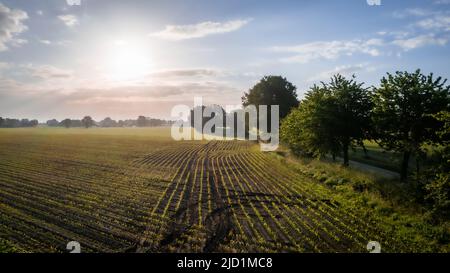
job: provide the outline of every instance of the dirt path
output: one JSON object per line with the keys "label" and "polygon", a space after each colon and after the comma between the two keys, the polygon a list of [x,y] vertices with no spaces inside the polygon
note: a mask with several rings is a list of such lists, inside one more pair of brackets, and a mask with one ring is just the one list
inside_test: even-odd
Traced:
{"label": "dirt path", "polygon": [[[400,174],[396,172],[382,168],[371,165],[351,160],[349,160],[349,163],[351,168],[377,175],[383,178],[388,179],[400,179]],[[343,158],[337,157],[336,158],[336,162],[344,161],[343,160]],[[327,156],[327,159],[332,160],[331,156]]]}
{"label": "dirt path", "polygon": [[380,168],[372,165],[366,164],[359,162],[350,160],[350,167],[363,171],[364,171],[375,174],[384,178],[389,179],[399,179],[400,175],[396,172],[391,171],[386,169]]}

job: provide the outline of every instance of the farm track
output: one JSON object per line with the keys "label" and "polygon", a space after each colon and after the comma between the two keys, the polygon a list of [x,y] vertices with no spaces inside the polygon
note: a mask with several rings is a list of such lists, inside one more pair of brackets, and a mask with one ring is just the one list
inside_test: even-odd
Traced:
{"label": "farm track", "polygon": [[387,234],[377,228],[375,219],[361,219],[357,210],[344,209],[332,197],[332,193],[317,189],[317,182],[284,166],[275,159],[256,150],[253,143],[240,141],[213,142],[166,142],[149,146],[149,151],[141,151],[124,162],[122,153],[127,153],[127,147],[116,143],[110,151],[111,155],[99,157],[97,153],[105,153],[104,146],[91,145],[89,149],[79,149],[79,144],[65,146],[59,149],[50,143],[40,146],[33,142],[31,150],[24,145],[16,145],[11,141],[2,143],[0,138],[0,238],[6,238],[22,248],[35,252],[63,252],[68,241],[80,241],[84,252],[364,252],[368,240],[377,240],[395,249]]}

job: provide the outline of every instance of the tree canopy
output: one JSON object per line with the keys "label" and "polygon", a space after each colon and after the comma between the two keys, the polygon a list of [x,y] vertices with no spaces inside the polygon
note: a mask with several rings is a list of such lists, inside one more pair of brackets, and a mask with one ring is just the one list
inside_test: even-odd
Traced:
{"label": "tree canopy", "polygon": [[393,74],[388,73],[381,81],[380,87],[375,89],[374,98],[373,120],[375,128],[377,142],[385,149],[403,153],[403,160],[401,170],[401,178],[406,180],[408,172],[408,163],[412,155],[419,156],[423,152],[422,148],[423,144],[439,144],[441,140],[437,133],[444,124],[433,116],[442,111],[448,111],[450,102],[449,95],[450,86],[445,86],[446,81],[439,77],[434,79],[433,74],[425,76],[418,70],[413,73],[403,72],[397,72]]}
{"label": "tree canopy", "polygon": [[94,120],[89,116],[85,116],[81,121],[82,124],[85,128],[89,128],[93,126],[94,124]]}
{"label": "tree canopy", "polygon": [[280,76],[265,76],[242,97],[242,103],[244,107],[250,105],[254,105],[258,108],[259,105],[279,105],[280,109],[280,119],[285,118],[293,108],[297,107],[299,103],[297,98],[296,87],[285,78]]}
{"label": "tree canopy", "polygon": [[356,82],[355,78],[347,79],[339,74],[332,77],[330,83],[322,83],[322,86],[315,86],[308,92],[298,108],[291,113],[282,124],[282,140],[298,153],[304,152],[315,155],[323,155],[330,152],[333,156],[341,153],[344,159],[344,165],[348,165],[349,161],[348,152],[349,148],[356,144],[362,144],[362,141],[367,137],[370,124],[371,97],[369,90],[362,87],[363,83]]}

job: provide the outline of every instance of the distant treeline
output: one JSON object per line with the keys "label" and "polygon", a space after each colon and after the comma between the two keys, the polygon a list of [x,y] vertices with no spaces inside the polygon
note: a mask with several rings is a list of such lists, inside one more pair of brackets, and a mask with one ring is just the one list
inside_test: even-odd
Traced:
{"label": "distant treeline", "polygon": [[[133,119],[121,120],[116,121],[108,117],[100,121],[93,120],[89,115],[80,120],[78,119],[66,119],[59,121],[55,119],[49,120],[43,125],[50,127],[63,127],[67,128],[86,127],[84,128],[97,127],[109,128],[116,127],[155,127],[170,126],[174,121],[158,119],[141,116],[134,120]],[[0,128],[14,128],[35,127],[39,125],[38,120],[20,119],[10,119],[8,118],[4,119],[0,117]]]}
{"label": "distant treeline", "polygon": [[101,127],[105,128],[122,127],[155,127],[170,126],[173,122],[169,120],[156,119],[143,116],[139,116],[136,120],[130,119],[124,120],[120,120],[116,121],[108,117],[98,122],[93,120],[90,116],[85,116],[82,120],[78,120],[66,119],[59,122],[58,120],[54,119],[46,122],[47,126],[52,127],[64,127],[68,128],[73,127],[83,127],[87,128],[92,127]]}
{"label": "distant treeline", "polygon": [[11,119],[7,118],[5,119],[1,117],[0,118],[0,128],[11,128],[30,127],[34,127],[38,125],[38,120],[20,119]]}

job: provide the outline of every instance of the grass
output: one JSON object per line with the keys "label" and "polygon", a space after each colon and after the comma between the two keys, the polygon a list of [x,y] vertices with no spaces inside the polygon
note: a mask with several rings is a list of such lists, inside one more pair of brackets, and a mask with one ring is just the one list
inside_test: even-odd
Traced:
{"label": "grass", "polygon": [[[367,156],[361,147],[357,147],[349,152],[350,159],[362,163],[367,164],[381,168],[396,172],[400,172],[400,166],[402,158],[401,154],[386,151],[382,148],[376,143],[371,141],[364,141],[367,151]],[[414,163],[412,158],[410,164]]]}
{"label": "grass", "polygon": [[[329,161],[294,157],[287,150],[272,155],[280,161],[299,172],[314,179],[320,184],[332,189],[337,199],[351,207],[357,207],[378,219],[384,230],[390,230],[395,233],[393,237],[406,242],[412,247],[412,251],[435,251],[450,252],[450,223],[446,222],[435,225],[425,207],[417,203],[414,197],[415,190],[412,185],[371,173],[366,173],[359,170],[344,167],[339,163],[333,163]],[[381,149],[375,146],[371,148]]]}
{"label": "grass", "polygon": [[[361,147],[357,147],[349,151],[350,160],[366,164],[388,170],[399,173],[401,164],[402,163],[403,155],[395,152],[387,151],[382,148],[376,143],[372,141],[365,141],[364,143],[366,147],[367,153],[366,155]],[[424,163],[421,159],[419,168],[423,168],[423,164],[426,164],[428,159],[433,157],[433,155],[438,148],[427,144],[422,147],[426,152],[427,158]],[[416,171],[417,163],[414,155],[411,155],[409,163],[409,173]]]}

